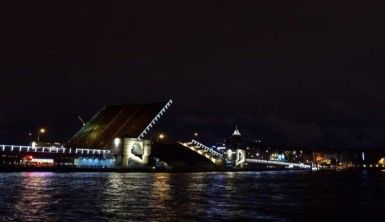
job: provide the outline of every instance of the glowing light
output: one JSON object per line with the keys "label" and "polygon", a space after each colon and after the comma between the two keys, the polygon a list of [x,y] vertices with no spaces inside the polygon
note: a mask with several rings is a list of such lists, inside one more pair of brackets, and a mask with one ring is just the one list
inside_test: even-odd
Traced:
{"label": "glowing light", "polygon": [[114,141],[114,146],[117,147],[120,145],[121,141],[121,139],[119,138],[115,138]]}
{"label": "glowing light", "polygon": [[45,133],[46,131],[46,129],[44,128],[42,128],[40,129],[39,130],[40,133]]}
{"label": "glowing light", "polygon": [[33,160],[33,156],[31,155],[27,155],[29,156],[25,156],[23,159],[27,160],[31,160],[29,161]]}
{"label": "glowing light", "polygon": [[34,148],[35,148],[37,144],[34,140],[31,144],[31,147]]}
{"label": "glowing light", "polygon": [[227,158],[230,159],[231,159],[233,152],[230,148],[228,151],[227,149]]}
{"label": "glowing light", "polygon": [[52,159],[32,159],[31,162],[40,163],[49,163],[53,164],[54,162],[54,160]]}
{"label": "glowing light", "polygon": [[160,134],[159,134],[158,138],[160,139],[164,139],[165,137],[166,136],[162,133]]}

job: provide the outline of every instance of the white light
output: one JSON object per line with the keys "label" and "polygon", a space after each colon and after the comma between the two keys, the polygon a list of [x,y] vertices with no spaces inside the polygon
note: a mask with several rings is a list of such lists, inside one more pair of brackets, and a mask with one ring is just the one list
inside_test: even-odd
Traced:
{"label": "white light", "polygon": [[54,160],[52,159],[32,159],[31,162],[44,163],[54,163]]}
{"label": "white light", "polygon": [[138,139],[142,139],[147,132],[148,131],[152,128],[153,124],[155,124],[161,116],[168,108],[173,102],[174,101],[170,100],[168,102],[156,116],[151,122],[144,130],[139,136]]}
{"label": "white light", "polygon": [[36,142],[34,140],[31,144],[32,148],[35,148],[36,146]]}
{"label": "white light", "polygon": [[228,151],[227,149],[227,157],[228,159],[232,159],[232,156],[233,152],[230,148]]}
{"label": "white light", "polygon": [[114,141],[114,145],[115,147],[119,147],[120,143],[121,143],[121,139],[119,138],[115,138]]}

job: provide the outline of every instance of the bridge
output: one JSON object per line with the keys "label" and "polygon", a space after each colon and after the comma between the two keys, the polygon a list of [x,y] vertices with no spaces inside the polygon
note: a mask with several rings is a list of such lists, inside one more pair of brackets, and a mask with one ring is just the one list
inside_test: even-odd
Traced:
{"label": "bridge", "polygon": [[289,168],[294,168],[307,169],[311,169],[311,167],[312,166],[301,163],[294,163],[278,161],[267,160],[257,159],[246,159],[245,162],[251,164],[269,165],[272,166],[283,166]]}
{"label": "bridge", "polygon": [[97,155],[101,155],[110,154],[111,152],[110,150],[100,149],[80,148],[75,148],[55,147],[33,146],[13,145],[0,145],[0,148],[2,152],[24,152],[45,153],[52,153],[73,154],[82,154]]}
{"label": "bridge", "polygon": [[[193,141],[183,143],[179,142],[182,145],[205,157],[217,165],[222,164],[225,159],[226,159],[225,155],[224,155],[209,147],[195,140],[191,140]],[[266,165],[271,166],[279,166],[288,168],[311,169],[311,167],[312,166],[301,163],[295,163],[279,161],[268,160],[258,159],[253,159],[245,158],[247,157],[241,155],[240,158],[237,154],[235,161],[236,166],[243,163],[252,164]]]}
{"label": "bridge", "polygon": [[81,148],[54,147],[34,146],[12,145],[0,145],[0,155],[1,153],[0,169],[19,169],[44,168],[56,169],[85,168],[115,168],[115,160],[110,150],[101,149]]}
{"label": "bridge", "polygon": [[238,149],[234,151],[228,149],[225,154],[211,148],[196,140],[192,140],[188,142],[179,142],[176,144],[168,144],[167,146],[155,144],[151,148],[151,142],[145,138],[156,124],[171,106],[174,102],[170,99],[168,102],[147,104],[131,104],[108,106],[103,107],[99,112],[78,131],[65,146],[59,147],[32,146],[14,145],[0,145],[0,152],[1,156],[0,167],[14,164],[19,165],[29,165],[31,161],[35,163],[41,159],[45,164],[48,160],[55,165],[67,165],[79,167],[112,167],[112,161],[115,165],[113,167],[133,168],[138,167],[146,168],[151,160],[163,161],[167,165],[171,167],[183,166],[185,168],[192,167],[196,169],[207,169],[228,167],[233,168],[242,168],[253,165],[259,165],[305,169],[309,169],[311,166],[300,163],[293,163],[269,160],[246,158],[246,150]]}
{"label": "bridge", "polygon": [[187,148],[188,148],[197,153],[205,157],[211,161],[215,164],[218,165],[222,164],[223,154],[222,154],[211,148],[206,146],[203,144],[195,140],[191,140],[193,141],[185,143],[177,142],[180,144]]}
{"label": "bridge", "polygon": [[[53,147],[35,146],[10,145],[0,145],[0,151],[4,154],[23,154],[24,157],[32,158],[33,157],[41,160],[48,161],[47,157],[52,162],[59,157],[72,157],[76,163],[82,167],[92,166],[97,167],[96,163],[85,161],[86,159],[95,161],[112,160],[113,156],[111,150],[102,149],[82,148]],[[190,142],[177,142],[182,146],[205,158],[218,167],[222,167],[227,157],[223,154],[195,140],[191,140]],[[311,169],[310,165],[299,163],[294,163],[278,161],[258,159],[250,159],[242,156],[236,156],[235,167],[243,163],[250,165],[258,164],[257,165],[275,166],[288,168]],[[41,155],[46,156],[42,160]],[[110,164],[109,167],[113,167]]]}
{"label": "bridge", "polygon": [[89,121],[62,147],[48,147],[37,145],[26,146],[22,145],[0,145],[0,169],[28,167],[57,167],[66,168],[71,167],[96,168],[147,167],[149,152],[148,141],[143,139],[157,123],[174,101],[170,100],[166,102],[143,104],[136,104],[132,103],[128,104],[107,106],[102,107],[93,118]]}

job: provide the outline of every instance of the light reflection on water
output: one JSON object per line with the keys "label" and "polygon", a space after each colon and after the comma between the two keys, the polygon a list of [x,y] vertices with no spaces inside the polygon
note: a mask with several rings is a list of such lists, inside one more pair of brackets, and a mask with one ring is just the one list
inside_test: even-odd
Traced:
{"label": "light reflection on water", "polygon": [[52,190],[55,188],[49,184],[53,181],[49,178],[54,174],[50,173],[40,173],[30,172],[28,173],[21,173],[21,182],[18,194],[15,199],[14,207],[17,215],[20,215],[21,218],[26,218],[32,215],[31,219],[39,219],[39,215],[44,214],[51,217],[55,216],[45,211],[50,208],[50,204],[54,203],[58,200],[53,199]]}
{"label": "light reflection on water", "polygon": [[365,172],[367,171],[312,173],[303,171],[291,172],[231,172],[209,173],[52,173],[0,173],[0,220],[37,221],[45,220],[54,221],[104,220],[115,221],[124,221],[128,220],[139,221],[179,221],[183,220],[206,221],[243,219],[248,220],[328,220],[331,216],[335,219],[353,215],[355,219],[359,218],[372,219],[381,215],[385,208],[385,174],[381,172]]}

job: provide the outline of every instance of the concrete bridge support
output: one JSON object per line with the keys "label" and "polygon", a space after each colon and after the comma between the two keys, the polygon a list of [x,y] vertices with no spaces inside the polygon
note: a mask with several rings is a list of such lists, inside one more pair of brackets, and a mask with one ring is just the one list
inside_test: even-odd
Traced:
{"label": "concrete bridge support", "polygon": [[150,154],[151,154],[151,142],[148,140],[142,140],[135,138],[125,138],[124,140],[123,153],[122,158],[121,167],[126,169],[131,168],[144,168],[147,166]]}
{"label": "concrete bridge support", "polygon": [[243,168],[244,166],[244,164],[246,160],[246,154],[245,150],[239,149],[237,149],[236,152],[235,167],[238,168]]}

